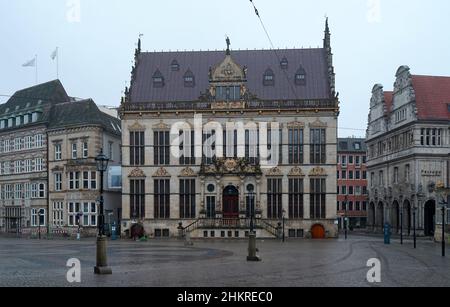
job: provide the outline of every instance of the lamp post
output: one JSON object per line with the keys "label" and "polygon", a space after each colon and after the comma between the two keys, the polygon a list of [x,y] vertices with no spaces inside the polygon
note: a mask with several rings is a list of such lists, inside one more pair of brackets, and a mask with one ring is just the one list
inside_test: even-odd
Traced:
{"label": "lamp post", "polygon": [[252,189],[248,194],[249,198],[249,207],[250,213],[249,211],[250,217],[250,233],[254,233],[255,231],[255,193]]}
{"label": "lamp post", "polygon": [[282,232],[283,230],[282,235],[282,241],[284,244],[286,236],[285,235],[285,218],[286,212],[283,208],[282,213],[282,225],[283,229]]}
{"label": "lamp post", "polygon": [[441,182],[437,184],[435,191],[437,195],[438,199],[438,201],[440,197],[442,199],[439,204],[441,205],[442,215],[442,237],[441,241],[442,245],[442,257],[445,257],[446,253],[445,249],[446,245],[445,240],[445,230],[446,224],[445,219],[445,215],[448,204],[448,199],[446,202],[446,199],[448,196],[450,192],[450,188],[445,188],[445,186],[443,182]]}
{"label": "lamp post", "polygon": [[100,275],[105,275],[112,274],[112,270],[108,267],[107,262],[107,239],[105,235],[104,222],[105,222],[104,211],[104,200],[103,196],[104,188],[104,172],[106,172],[108,167],[109,159],[103,153],[103,148],[99,155],[95,158],[97,170],[100,174],[100,189],[99,206],[100,204],[99,213],[98,229],[97,244],[97,253],[96,257],[97,263],[96,267],[94,269],[94,273]]}
{"label": "lamp post", "polygon": [[413,233],[414,245],[414,249],[418,248],[417,247],[417,243],[416,228],[416,215],[417,207],[414,206],[413,211]]}
{"label": "lamp post", "polygon": [[44,209],[39,209],[38,212],[38,236],[40,241],[41,239],[41,216],[44,216],[45,214],[45,213]]}
{"label": "lamp post", "polygon": [[344,207],[344,213],[345,211],[344,218],[344,226],[345,240],[347,240],[348,236],[348,203],[348,195],[345,196]]}
{"label": "lamp post", "polygon": [[402,246],[403,244],[403,208],[404,210],[403,204],[400,204],[401,208],[400,209],[400,242]]}

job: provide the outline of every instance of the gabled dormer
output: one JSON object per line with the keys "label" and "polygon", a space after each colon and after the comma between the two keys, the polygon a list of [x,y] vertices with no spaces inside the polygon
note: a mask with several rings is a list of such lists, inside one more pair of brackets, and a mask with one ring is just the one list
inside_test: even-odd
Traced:
{"label": "gabled dormer", "polygon": [[381,84],[376,84],[372,90],[372,95],[370,103],[370,111],[369,115],[368,122],[367,138],[371,138],[382,133],[386,132],[387,126],[386,116],[389,112],[389,101],[386,100],[386,94]]}
{"label": "gabled dormer", "polygon": [[394,84],[394,88],[392,106],[389,116],[390,128],[394,129],[417,119],[416,114],[416,102],[415,91],[413,85],[413,79],[408,66],[400,66],[396,73],[396,80]]}

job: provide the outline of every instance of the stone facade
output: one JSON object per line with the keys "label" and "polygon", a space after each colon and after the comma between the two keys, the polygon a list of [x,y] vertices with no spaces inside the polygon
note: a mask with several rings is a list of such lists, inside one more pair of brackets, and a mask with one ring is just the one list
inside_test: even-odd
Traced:
{"label": "stone facade", "polygon": [[[367,133],[369,187],[370,199],[368,225],[375,231],[382,231],[384,223],[389,223],[395,233],[399,233],[403,226],[403,233],[411,235],[415,225],[419,234],[430,236],[435,235],[436,223],[441,223],[440,208],[435,190],[436,185],[440,183],[449,186],[449,175],[448,171],[450,140],[449,110],[446,105],[450,100],[450,96],[446,97],[445,88],[442,84],[450,84],[450,78],[442,77],[415,76],[410,74],[410,70],[407,66],[403,66],[398,69],[393,92],[385,92],[382,85],[374,85],[370,106],[369,125]],[[428,95],[426,99],[422,98],[429,91],[441,96]]]}
{"label": "stone facade", "polygon": [[[305,85],[305,72],[299,68],[296,75],[297,84],[285,84],[284,93],[275,93],[281,99],[260,99],[258,95],[270,95],[276,85],[288,82],[281,75],[275,76],[273,66],[262,75],[255,75],[255,69],[265,69],[268,63],[258,62],[251,68],[237,62],[229,49],[219,57],[217,52],[204,52],[203,65],[210,65],[209,71],[203,71],[204,75],[188,70],[184,75],[184,82],[174,86],[174,76],[170,79],[161,67],[155,67],[155,72],[143,74],[152,65],[151,60],[160,56],[174,56],[169,72],[175,74],[184,64],[180,59],[198,56],[189,54],[160,54],[141,53],[139,43],[136,52],[136,64],[133,68],[131,88],[127,90],[121,106],[123,157],[123,218],[122,229],[124,233],[133,232],[133,225],[142,224],[150,237],[173,237],[179,235],[180,228],[193,237],[218,238],[245,238],[253,221],[259,237],[273,238],[280,235],[283,223],[286,236],[293,237],[323,236],[332,238],[337,236],[336,209],[337,120],[339,113],[339,103],[334,88],[334,72],[329,41],[330,35],[327,23],[324,49],[319,52],[324,58],[324,71],[328,71],[318,83],[326,84],[326,97],[316,97],[301,92]],[[266,166],[259,155],[251,156],[250,142],[268,138],[260,132],[267,123],[276,123],[280,127],[281,143],[272,152],[281,152],[281,157],[274,165]],[[186,140],[201,140],[192,147],[192,154],[200,148],[200,154],[186,160],[175,156],[170,151],[180,145],[169,146],[181,135]],[[208,87],[196,100],[176,97],[176,91],[188,97],[191,93],[186,89],[199,83]],[[288,101],[281,101],[292,94],[290,86],[297,86],[299,98]],[[302,134],[295,150],[292,139],[294,132]],[[242,123],[244,129],[226,129],[227,124]],[[279,65],[285,70],[289,59],[285,58]],[[158,99],[157,95],[174,98],[165,102]],[[202,157],[211,147],[214,157]],[[221,154],[219,140],[227,143]],[[251,78],[262,81],[258,89]],[[294,153],[302,157],[297,161],[292,160]],[[319,141],[311,139],[314,131]],[[312,184],[316,185],[317,193],[313,193]],[[153,87],[146,93],[145,85]],[[166,95],[157,94],[170,90]],[[277,58],[270,54],[271,61]],[[312,71],[308,76],[316,77]],[[227,130],[222,139],[223,129]]]}

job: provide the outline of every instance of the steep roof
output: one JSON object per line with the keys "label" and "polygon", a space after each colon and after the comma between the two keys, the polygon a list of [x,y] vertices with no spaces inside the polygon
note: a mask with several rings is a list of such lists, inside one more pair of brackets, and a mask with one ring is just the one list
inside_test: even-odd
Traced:
{"label": "steep roof", "polygon": [[39,105],[50,104],[55,104],[69,101],[70,99],[65,90],[63,86],[59,80],[54,80],[49,82],[44,83],[17,91],[6,103],[0,106],[0,117],[5,114],[3,113],[20,112],[26,109],[35,107]]}
{"label": "steep roof", "polygon": [[[364,153],[367,151],[366,140],[362,138],[339,138],[338,141],[338,152],[357,152]],[[359,145],[359,150],[357,146],[357,145]]]}
{"label": "steep roof", "polygon": [[[242,67],[247,67],[247,86],[250,92],[254,94],[259,98],[264,100],[315,99],[325,99],[330,98],[330,90],[326,50],[322,48],[314,49],[292,49],[276,50],[278,58],[273,50],[249,50],[231,51],[231,58]],[[197,101],[200,95],[209,88],[209,70],[222,62],[225,57],[225,51],[194,51],[190,52],[148,52],[139,54],[136,76],[131,88],[131,103],[146,102],[180,102]],[[269,69],[273,70],[275,77],[274,85],[264,86],[263,79],[264,73]],[[296,85],[295,78],[296,72],[300,69],[304,69],[306,76],[306,85]],[[189,69],[195,77],[195,82],[194,86],[185,87],[183,76]],[[152,78],[158,70],[164,79],[164,87],[154,87]],[[284,57],[288,62],[287,68],[282,68],[281,62]],[[179,64],[179,70],[173,69],[171,64],[175,61]]]}
{"label": "steep roof", "polygon": [[418,114],[419,119],[426,120],[434,119],[437,120],[450,120],[450,111],[449,107],[450,101],[450,77],[412,75],[413,86],[415,91]]}
{"label": "steep roof", "polygon": [[101,111],[92,99],[64,103],[53,106],[51,112],[49,129],[54,129],[72,126],[91,125],[100,125],[106,130],[114,134],[119,135],[121,134],[121,121]]}

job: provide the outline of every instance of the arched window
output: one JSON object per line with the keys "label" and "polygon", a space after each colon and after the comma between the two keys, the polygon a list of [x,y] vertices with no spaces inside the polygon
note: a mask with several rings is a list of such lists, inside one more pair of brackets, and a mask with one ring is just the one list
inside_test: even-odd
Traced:
{"label": "arched window", "polygon": [[153,86],[156,88],[160,88],[164,87],[164,78],[160,71],[158,70],[157,69],[153,76]]}
{"label": "arched window", "polygon": [[298,85],[306,85],[306,72],[303,67],[300,67],[297,71],[295,77],[295,84]]}
{"label": "arched window", "polygon": [[178,60],[173,60],[171,64],[171,71],[178,71],[180,70],[180,66],[178,62],[176,61]]}
{"label": "arched window", "polygon": [[184,75],[183,77],[184,79],[184,86],[187,87],[195,87],[195,77],[191,70],[189,68]]}
{"label": "arched window", "polygon": [[275,76],[272,70],[270,68],[266,70],[263,77],[263,85],[266,86],[274,86],[275,82]]}

